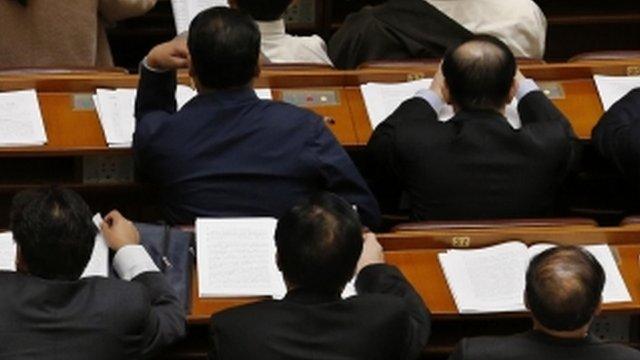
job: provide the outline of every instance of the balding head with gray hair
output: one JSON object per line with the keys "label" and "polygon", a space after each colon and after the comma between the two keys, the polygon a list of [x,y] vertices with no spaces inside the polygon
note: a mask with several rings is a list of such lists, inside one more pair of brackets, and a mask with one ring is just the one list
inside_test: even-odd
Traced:
{"label": "balding head with gray hair", "polygon": [[579,247],[571,246],[562,246],[550,249],[534,257],[529,266],[526,277],[526,299],[533,316],[542,326],[555,331],[571,331],[579,329],[590,323],[601,302],[602,291],[605,283],[605,272],[594,256]]}

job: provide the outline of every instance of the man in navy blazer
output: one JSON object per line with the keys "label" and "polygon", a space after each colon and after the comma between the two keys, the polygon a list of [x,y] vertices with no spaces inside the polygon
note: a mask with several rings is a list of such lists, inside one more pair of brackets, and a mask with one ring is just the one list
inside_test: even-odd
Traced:
{"label": "man in navy blazer", "polygon": [[[225,8],[212,8],[199,14],[191,24],[187,44],[181,37],[155,47],[143,61],[136,102],[136,126],[133,145],[138,166],[144,176],[160,185],[167,220],[173,223],[192,223],[196,217],[270,216],[279,217],[299,200],[319,191],[328,191],[338,194],[356,207],[365,225],[376,228],[380,217],[378,205],[366,184],[347,154],[318,115],[289,104],[258,99],[252,87],[252,81],[259,73],[260,32],[252,19],[236,10]],[[176,69],[188,67],[199,94],[176,113]]]}

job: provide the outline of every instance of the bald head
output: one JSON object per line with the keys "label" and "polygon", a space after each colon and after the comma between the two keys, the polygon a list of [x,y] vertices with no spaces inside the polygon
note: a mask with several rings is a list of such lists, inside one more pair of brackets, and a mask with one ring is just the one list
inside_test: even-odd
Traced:
{"label": "bald head", "polygon": [[578,247],[556,247],[540,254],[531,261],[527,274],[526,296],[528,304],[533,315],[542,325],[549,329],[557,331],[572,331],[585,326],[590,322],[601,301],[601,296],[605,280],[605,275],[601,266],[591,254]]}
{"label": "bald head", "polygon": [[516,72],[516,61],[509,48],[497,38],[486,35],[478,35],[448,50],[443,60],[442,69],[452,102],[463,110],[501,110],[510,100],[510,95]]}

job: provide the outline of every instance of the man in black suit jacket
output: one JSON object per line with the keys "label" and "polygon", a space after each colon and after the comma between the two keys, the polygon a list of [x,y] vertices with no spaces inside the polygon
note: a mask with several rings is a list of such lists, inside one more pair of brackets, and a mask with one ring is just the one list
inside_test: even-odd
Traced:
{"label": "man in black suit jacket", "polygon": [[0,359],[137,359],[149,356],[183,336],[185,329],[184,312],[172,289],[139,243],[137,228],[116,211],[109,214],[101,226],[106,243],[116,252],[113,261],[115,270],[123,280],[97,277],[80,278],[91,257],[97,232],[89,208],[78,195],[68,190],[46,189],[16,195],[12,204],[11,227],[17,247],[17,272],[0,272]]}
{"label": "man in black suit jacket", "polygon": [[[575,160],[575,138],[569,122],[538,88],[534,82],[526,79],[519,73],[512,53],[501,41],[489,36],[475,36],[471,40],[451,49],[444,58],[441,69],[436,75],[430,90],[422,90],[413,98],[405,102],[375,130],[367,146],[373,166],[377,170],[377,189],[388,192],[381,197],[400,197],[390,191],[401,190],[408,194],[412,217],[416,219],[458,219],[536,217],[552,215],[556,205],[555,201],[559,188],[568,174]],[[518,111],[522,127],[514,130],[505,117],[505,108],[515,95],[519,99]],[[445,103],[452,103],[456,115],[447,122],[440,122],[438,113]]]}
{"label": "man in black suit jacket", "polygon": [[634,196],[628,197],[634,201],[633,208],[640,208],[640,165],[640,87],[630,92],[607,111],[592,132],[592,141],[601,155],[615,165],[618,170],[624,175],[630,186],[629,187]]}
{"label": "man in black suit jacket", "polygon": [[[277,261],[289,290],[284,300],[269,300],[233,309],[214,315],[211,321],[211,346],[210,359],[236,360],[249,359],[336,359],[367,360],[384,359],[393,360],[416,359],[426,344],[430,331],[430,315],[420,297],[397,268],[384,264],[383,250],[372,233],[364,234],[364,244],[360,222],[350,205],[333,195],[321,194],[309,201],[293,208],[279,220],[276,232]],[[356,270],[356,287],[358,295],[343,300],[340,294]]]}
{"label": "man in black suit jacket", "polygon": [[329,55],[336,67],[342,69],[353,69],[368,61],[381,60],[398,60],[434,58],[440,58],[445,52],[447,48],[471,37],[472,33],[430,4],[423,0],[389,0],[382,4],[373,7],[367,6],[358,12],[348,16],[341,27],[331,39],[328,45]]}
{"label": "man in black suit jacket", "polygon": [[[259,74],[260,32],[250,16],[228,8],[213,8],[200,13],[191,23],[188,45],[180,38],[158,46],[150,52],[143,63],[136,103],[136,126],[133,145],[138,165],[148,179],[160,185],[167,219],[171,222],[191,224],[198,217],[268,216],[279,217],[300,199],[322,190],[335,192],[357,207],[364,223],[375,228],[380,220],[378,204],[350,158],[320,117],[308,110],[284,103],[259,100],[252,88],[252,79]],[[175,100],[177,68],[188,66],[199,94],[177,113]]]}
{"label": "man in black suit jacket", "polygon": [[600,312],[602,292],[605,280],[605,273],[596,259],[589,252],[577,247],[557,247],[540,254],[531,261],[526,277],[525,301],[532,314],[534,326],[532,331],[526,333],[508,337],[484,337],[464,339],[460,342],[449,359],[454,360],[538,360],[542,359],[557,360],[603,360],[640,360],[640,352],[631,348],[601,341],[589,333],[589,328],[594,316]]}

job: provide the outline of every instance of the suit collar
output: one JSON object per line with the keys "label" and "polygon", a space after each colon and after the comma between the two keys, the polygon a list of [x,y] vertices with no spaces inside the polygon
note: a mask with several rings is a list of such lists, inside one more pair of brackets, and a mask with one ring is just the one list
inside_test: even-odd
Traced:
{"label": "suit collar", "polygon": [[559,346],[579,346],[600,343],[600,341],[596,337],[589,333],[585,338],[577,339],[567,339],[555,337],[540,331],[534,330],[529,331],[526,335],[536,341]]}
{"label": "suit collar", "polygon": [[311,304],[316,304],[332,302],[342,300],[339,293],[334,294],[311,289],[298,288],[289,291],[283,300],[287,302],[291,302],[310,305]]}
{"label": "suit collar", "polygon": [[493,110],[461,110],[455,114],[461,117],[475,119],[495,119],[499,118],[507,121],[506,117],[501,113],[497,111]]}
{"label": "suit collar", "polygon": [[198,98],[202,101],[208,100],[213,101],[224,104],[243,103],[259,100],[253,88],[249,86],[240,88],[235,89],[219,90],[212,90],[199,94]]}

